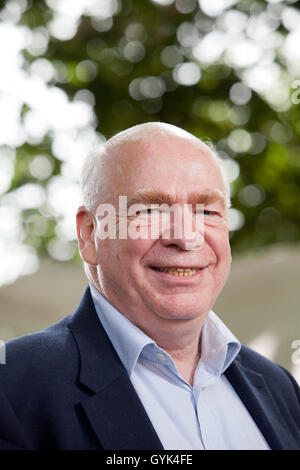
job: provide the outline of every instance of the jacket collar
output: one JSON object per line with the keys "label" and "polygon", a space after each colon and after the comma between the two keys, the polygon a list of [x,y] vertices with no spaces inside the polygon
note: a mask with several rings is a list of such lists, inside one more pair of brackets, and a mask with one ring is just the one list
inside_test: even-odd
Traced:
{"label": "jacket collar", "polygon": [[288,428],[285,427],[282,415],[273,397],[272,392],[264,379],[263,375],[243,364],[243,360],[246,348],[243,345],[239,354],[230,366],[225,372],[225,375],[246,407],[271,448],[271,450],[277,450],[293,448],[296,444]]}

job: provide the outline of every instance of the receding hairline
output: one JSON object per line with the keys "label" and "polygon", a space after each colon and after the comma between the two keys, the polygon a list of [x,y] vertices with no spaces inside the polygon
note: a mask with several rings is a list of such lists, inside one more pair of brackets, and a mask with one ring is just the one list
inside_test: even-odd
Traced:
{"label": "receding hairline", "polygon": [[178,138],[194,144],[198,145],[200,149],[213,157],[220,170],[223,178],[225,189],[225,195],[228,208],[230,205],[230,188],[226,176],[222,167],[222,161],[212,143],[199,138],[185,130],[171,124],[159,122],[149,122],[136,125],[114,135],[103,144],[100,149],[89,156],[83,167],[81,182],[82,196],[82,202],[87,208],[92,208],[95,204],[99,187],[99,173],[106,163],[111,163],[110,157],[119,149],[135,142],[147,142],[151,136],[155,135],[159,138],[170,137]]}
{"label": "receding hairline", "polygon": [[194,145],[199,146],[199,150],[212,154],[215,157],[219,158],[215,149],[211,142],[199,138],[187,131],[171,124],[159,122],[149,122],[147,123],[139,124],[118,133],[113,136],[104,143],[102,151],[102,156],[112,156],[115,150],[125,148],[131,144],[138,143],[151,143],[151,137],[154,137],[158,139],[171,138],[178,138],[178,139]]}

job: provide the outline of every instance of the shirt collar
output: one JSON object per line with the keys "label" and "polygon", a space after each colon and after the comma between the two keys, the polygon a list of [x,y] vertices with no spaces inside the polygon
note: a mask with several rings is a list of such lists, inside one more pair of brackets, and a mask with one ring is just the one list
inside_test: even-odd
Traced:
{"label": "shirt collar", "polygon": [[[104,298],[101,294],[94,286],[90,284],[91,292],[97,314],[100,321],[130,377],[138,360],[142,352],[147,354],[149,359],[152,351],[156,353],[159,350],[169,357],[154,341],[131,322]],[[213,377],[220,376],[228,368],[239,352],[241,345],[236,338],[215,313],[211,310],[202,328],[201,335],[201,357],[199,363],[198,369],[205,370],[205,374]],[[157,357],[153,354],[153,360]]]}
{"label": "shirt collar", "polygon": [[129,376],[131,376],[133,370],[143,348],[149,344],[155,344],[155,342],[131,322],[104,298],[102,294],[92,285],[90,283],[90,288],[92,297],[98,317],[102,325],[114,347]]}
{"label": "shirt collar", "polygon": [[201,335],[201,358],[200,363],[209,371],[213,374],[218,376],[225,372],[225,371],[233,361],[241,349],[241,344],[233,334],[212,310],[208,315],[207,319],[202,328]]}

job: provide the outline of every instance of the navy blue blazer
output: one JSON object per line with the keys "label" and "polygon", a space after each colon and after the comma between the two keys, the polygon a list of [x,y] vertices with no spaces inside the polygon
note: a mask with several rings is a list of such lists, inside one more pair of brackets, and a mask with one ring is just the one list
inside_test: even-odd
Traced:
{"label": "navy blue blazer", "polygon": [[[0,365],[0,449],[60,449],[155,450],[164,449],[130,380],[109,339],[99,322],[88,287],[75,314],[42,331],[7,342],[6,364]],[[271,449],[300,449],[300,394],[298,385],[287,371],[242,345],[241,351],[226,372],[227,377],[254,419],[268,443]]]}

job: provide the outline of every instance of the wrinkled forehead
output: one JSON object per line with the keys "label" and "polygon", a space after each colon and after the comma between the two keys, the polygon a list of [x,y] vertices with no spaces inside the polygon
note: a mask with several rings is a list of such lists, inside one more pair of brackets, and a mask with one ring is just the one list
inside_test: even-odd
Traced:
{"label": "wrinkled forehead", "polygon": [[[116,193],[126,193],[137,190],[145,184],[156,184],[167,190],[173,181],[176,185],[182,183],[190,184],[205,175],[207,180],[213,179],[212,184],[222,185],[223,181],[219,167],[209,147],[197,139],[179,135],[159,135],[151,134],[146,136],[131,138],[108,145],[107,152],[107,163],[109,167],[109,174],[110,188]],[[219,174],[219,181],[216,180]]]}

